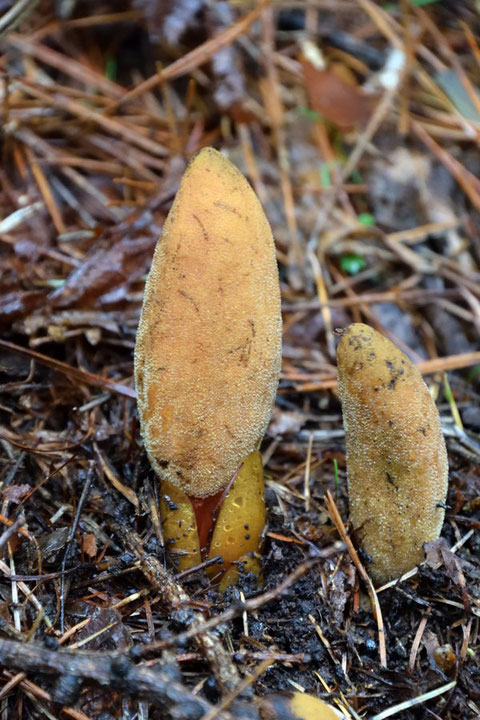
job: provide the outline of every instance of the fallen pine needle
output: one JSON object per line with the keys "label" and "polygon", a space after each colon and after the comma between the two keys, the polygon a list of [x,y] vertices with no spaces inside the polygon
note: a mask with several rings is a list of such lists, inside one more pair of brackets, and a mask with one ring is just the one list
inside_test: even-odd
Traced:
{"label": "fallen pine needle", "polygon": [[99,387],[128,398],[135,399],[136,395],[135,391],[131,388],[106,378],[85,371],[75,367],[71,366],[64,362],[37,352],[29,348],[20,346],[10,342],[0,339],[0,347],[33,359],[44,365],[73,379],[91,386]]}
{"label": "fallen pine needle", "polygon": [[344,524],[330,491],[327,491],[325,498],[327,510],[342,539],[346,546],[352,560],[356,567],[359,574],[365,583],[372,607],[372,611],[377,622],[380,663],[383,668],[387,668],[385,634],[381,610],[376,592],[371,579],[363,566],[351,540],[348,535]]}
{"label": "fallen pine needle", "polygon": [[425,702],[446,692],[456,687],[457,681],[455,680],[440,687],[416,697],[393,706],[371,717],[370,720],[383,720],[405,710]]}
{"label": "fallen pine needle", "polygon": [[267,532],[266,535],[271,538],[285,542],[298,544],[301,545],[306,545],[309,544],[296,538],[287,537],[287,536],[278,533],[272,532]]}

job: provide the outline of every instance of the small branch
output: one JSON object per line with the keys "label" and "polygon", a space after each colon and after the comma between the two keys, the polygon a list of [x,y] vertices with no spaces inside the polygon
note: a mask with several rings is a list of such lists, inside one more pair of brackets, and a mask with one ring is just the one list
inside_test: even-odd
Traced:
{"label": "small branch", "polygon": [[144,81],[128,92],[119,100],[107,107],[109,114],[117,111],[119,106],[136,98],[147,92],[149,92],[164,82],[189,73],[210,59],[212,55],[231,44],[241,35],[245,33],[253,22],[258,19],[264,10],[269,4],[271,0],[262,0],[254,9],[217,35],[213,37],[172,63],[164,69]]}
{"label": "small branch", "polygon": [[0,550],[7,543],[10,538],[20,530],[25,521],[25,517],[22,513],[11,526],[7,528],[0,537]]}
{"label": "small branch", "polygon": [[206,633],[218,626],[227,623],[245,612],[252,612],[279,597],[294,584],[319,561],[344,550],[344,543],[336,543],[325,550],[319,550],[317,555],[301,564],[276,587],[256,597],[237,603],[221,614],[206,620],[203,624],[195,625],[177,636],[145,646],[146,653],[166,648],[175,644],[181,643]]}
{"label": "small branch", "polygon": [[[132,528],[116,525],[116,532],[123,537],[125,543],[139,561],[141,570],[153,588],[159,593],[163,605],[172,612],[178,610],[179,607],[188,607],[191,603],[191,598],[183,588],[164,567],[158,558],[146,552],[141,538]],[[193,634],[196,638],[221,688],[226,692],[230,691],[240,683],[240,677],[236,667],[224,646],[221,638],[217,634],[204,631],[198,631],[197,627],[206,625],[205,615],[197,609],[191,608],[191,618],[194,630]],[[150,643],[148,649],[164,647],[164,643]],[[137,648],[139,652],[143,655],[141,648]]]}
{"label": "small branch", "polygon": [[7,350],[17,353],[30,358],[50,368],[67,376],[71,379],[91,386],[98,387],[108,391],[128,398],[135,399],[136,395],[135,391],[130,387],[122,385],[111,380],[76,368],[54,358],[48,357],[29,348],[20,346],[10,342],[0,339],[0,347]]}
{"label": "small branch", "polygon": [[75,515],[71,527],[67,541],[66,547],[61,566],[61,580],[60,603],[60,619],[61,633],[65,633],[65,581],[66,567],[71,548],[72,542],[79,522],[82,509],[89,492],[93,476],[95,465],[93,461],[90,461],[88,472]]}
{"label": "small branch", "polygon": [[[164,711],[165,718],[172,720],[199,720],[208,713],[213,714],[216,708],[200,697],[194,695],[180,684],[172,679],[171,675],[164,671],[135,665],[125,654],[103,653],[79,653],[60,650],[54,651],[36,645],[4,640],[0,640],[0,664],[28,672],[73,676],[84,681],[92,681],[104,687],[126,694],[144,698]],[[217,720],[244,720],[241,716],[233,715],[229,712],[222,712],[217,715]]]}
{"label": "small branch", "polygon": [[25,18],[34,10],[39,1],[40,0],[18,0],[0,19],[0,38],[16,28],[20,23]]}

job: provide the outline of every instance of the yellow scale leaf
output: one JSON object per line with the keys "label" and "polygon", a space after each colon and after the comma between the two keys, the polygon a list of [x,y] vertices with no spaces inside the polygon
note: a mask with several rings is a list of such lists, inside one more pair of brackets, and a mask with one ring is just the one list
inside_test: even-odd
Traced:
{"label": "yellow scale leaf", "polygon": [[225,498],[217,518],[210,546],[208,557],[211,558],[222,554],[223,564],[212,565],[208,570],[209,577],[213,578],[226,569],[229,574],[222,581],[224,586],[235,583],[238,575],[238,568],[229,566],[238,561],[243,562],[245,572],[253,572],[258,575],[260,568],[258,560],[248,554],[258,552],[265,523],[265,493],[262,461],[260,451],[254,451],[244,461]]}
{"label": "yellow scale leaf", "polygon": [[195,516],[192,504],[187,495],[173,484],[164,480],[161,484],[162,495],[160,505],[163,530],[165,543],[178,570],[182,572],[202,563]]}

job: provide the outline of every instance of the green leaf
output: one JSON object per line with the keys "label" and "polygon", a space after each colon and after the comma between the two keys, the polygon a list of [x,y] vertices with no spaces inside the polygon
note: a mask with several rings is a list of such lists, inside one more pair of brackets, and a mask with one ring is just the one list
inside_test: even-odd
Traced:
{"label": "green leaf", "polygon": [[[420,7],[435,3],[440,0],[410,0],[410,5],[416,7]],[[382,9],[387,12],[395,11],[398,7],[398,0],[396,2],[387,2],[382,5]]]}
{"label": "green leaf", "polygon": [[106,61],[105,72],[105,77],[111,81],[115,81],[117,76],[117,63],[116,59],[112,57],[108,57]]}
{"label": "green leaf", "polygon": [[331,187],[332,184],[331,179],[330,169],[327,163],[323,163],[320,168],[320,178],[322,187],[325,188]]}
{"label": "green leaf", "polygon": [[410,0],[411,5],[416,7],[420,7],[425,6],[439,1],[437,0]]}
{"label": "green leaf", "polygon": [[368,213],[360,213],[357,217],[358,220],[362,225],[367,226],[374,226],[375,224],[375,218],[372,214]]}
{"label": "green leaf", "polygon": [[339,483],[338,470],[338,466],[337,459],[333,458],[334,478],[335,486],[337,493],[338,491]]}
{"label": "green leaf", "polygon": [[463,430],[463,426],[459,411],[453,394],[448,380],[447,373],[443,373],[444,387],[444,392],[446,400],[449,404],[452,416],[457,427]]}
{"label": "green leaf", "polygon": [[354,275],[357,274],[366,267],[366,262],[363,256],[353,254],[343,254],[340,259],[340,266],[343,271],[350,275]]}
{"label": "green leaf", "polygon": [[475,366],[474,366],[469,372],[466,380],[467,384],[471,384],[475,378],[479,375],[480,375],[480,364]]}
{"label": "green leaf", "polygon": [[359,171],[355,168],[351,173],[351,177],[352,181],[356,184],[362,184],[363,180],[362,176]]}
{"label": "green leaf", "polygon": [[[480,122],[480,115],[476,106],[455,70],[446,69],[435,73],[434,78],[437,83],[446,94],[461,114],[468,120]],[[476,87],[473,89],[480,101],[480,93]]]}
{"label": "green leaf", "polygon": [[312,121],[319,121],[323,122],[325,120],[324,116],[320,113],[316,111],[312,110],[307,107],[303,106],[299,106],[298,111],[300,115]]}

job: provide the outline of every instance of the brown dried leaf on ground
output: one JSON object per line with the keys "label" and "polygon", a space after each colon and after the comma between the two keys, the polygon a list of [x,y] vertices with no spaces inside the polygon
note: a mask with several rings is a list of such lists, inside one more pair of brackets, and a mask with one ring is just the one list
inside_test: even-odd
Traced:
{"label": "brown dried leaf on ground", "polygon": [[448,575],[455,585],[458,585],[461,591],[466,609],[470,608],[466,586],[466,582],[461,563],[459,559],[450,549],[447,542],[443,536],[435,540],[425,544],[424,548],[426,553],[426,562],[432,569],[439,569],[443,564],[448,574]]}
{"label": "brown dried leaf on ground", "polygon": [[129,286],[133,281],[137,280],[147,271],[156,242],[155,238],[146,236],[135,239],[127,238],[121,238],[115,241],[111,239],[90,252],[79,267],[72,271],[61,288],[52,292],[49,297],[49,301],[55,308],[77,307],[84,308],[93,307],[99,303],[115,303],[125,299]]}
{"label": "brown dried leaf on ground", "polygon": [[0,295],[0,324],[5,325],[9,324],[18,319],[24,317],[45,304],[45,291],[26,291],[16,290],[5,294]]}
{"label": "brown dried leaf on ground", "polygon": [[370,116],[372,108],[372,100],[362,90],[347,82],[332,70],[326,69],[318,69],[308,60],[304,58],[302,62],[306,90],[311,108],[343,130],[364,125]]}

